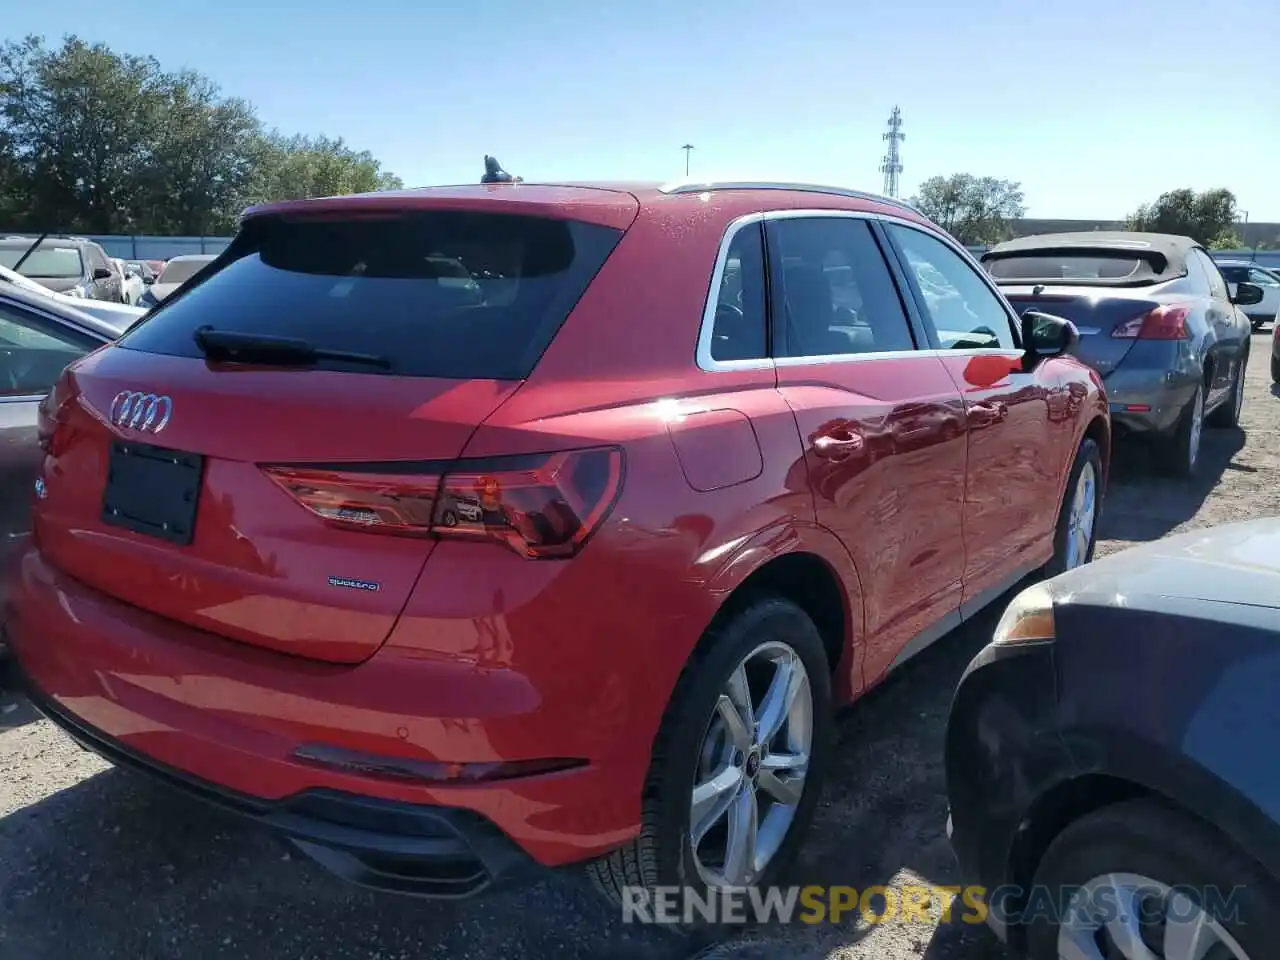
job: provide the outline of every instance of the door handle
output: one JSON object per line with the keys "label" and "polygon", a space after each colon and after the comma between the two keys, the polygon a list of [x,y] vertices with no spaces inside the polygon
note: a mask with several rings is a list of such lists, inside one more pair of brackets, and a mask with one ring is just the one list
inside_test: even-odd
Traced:
{"label": "door handle", "polygon": [[823,435],[814,439],[813,444],[816,454],[826,459],[835,460],[843,460],[859,452],[865,446],[862,438],[854,433],[846,436],[839,436]]}
{"label": "door handle", "polygon": [[1007,405],[1000,401],[980,401],[970,405],[966,412],[967,418],[977,424],[982,425],[994,423],[1004,419],[1007,415]]}

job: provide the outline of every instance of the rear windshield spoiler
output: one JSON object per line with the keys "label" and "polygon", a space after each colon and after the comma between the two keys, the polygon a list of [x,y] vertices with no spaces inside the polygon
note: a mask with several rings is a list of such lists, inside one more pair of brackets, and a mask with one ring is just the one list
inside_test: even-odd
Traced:
{"label": "rear windshield spoiler", "polygon": [[1038,285],[1059,286],[1139,287],[1167,281],[1185,275],[1185,271],[1165,274],[1171,267],[1165,253],[1150,248],[1095,245],[1074,245],[1070,246],[1048,246],[1041,248],[1026,248],[984,252],[979,259],[984,266],[997,261],[1023,259],[1064,257],[1101,258],[1115,258],[1142,262],[1148,268],[1124,277],[1094,277],[1030,276],[1004,277],[992,275],[991,279],[1000,286]]}

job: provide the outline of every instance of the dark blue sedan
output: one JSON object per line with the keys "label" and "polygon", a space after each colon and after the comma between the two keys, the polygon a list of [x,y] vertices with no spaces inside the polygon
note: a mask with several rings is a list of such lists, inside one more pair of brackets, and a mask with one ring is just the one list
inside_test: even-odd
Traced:
{"label": "dark blue sedan", "polygon": [[1176,536],[1105,558],[1024,590],[1008,607],[991,642],[970,664],[954,698],[946,744],[951,840],[967,883],[984,887],[990,925],[1016,952],[1040,960],[1260,960],[1280,956],[1280,660],[1280,520],[1263,520]]}

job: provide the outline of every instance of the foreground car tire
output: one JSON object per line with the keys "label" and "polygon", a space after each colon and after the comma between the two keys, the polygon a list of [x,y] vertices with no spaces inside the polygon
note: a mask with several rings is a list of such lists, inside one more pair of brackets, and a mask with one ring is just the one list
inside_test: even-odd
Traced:
{"label": "foreground car tire", "polygon": [[1200,823],[1147,800],[1109,806],[1068,826],[1049,846],[1034,877],[1038,889],[1050,891],[1080,890],[1086,901],[1052,920],[1036,909],[1027,917],[1027,941],[1031,960],[1134,958],[1169,957],[1219,957],[1225,960],[1258,960],[1273,955],[1280,936],[1280,900],[1275,881]]}
{"label": "foreground car tire", "polygon": [[1280,358],[1273,356],[1271,360],[1271,374],[1274,383],[1280,383]]}
{"label": "foreground car tire", "polygon": [[1204,423],[1204,386],[1197,386],[1196,391],[1184,410],[1172,435],[1162,440],[1159,452],[1165,472],[1177,477],[1189,478],[1195,475],[1200,462],[1200,449]]}
{"label": "foreground car tire", "polygon": [[809,617],[796,605],[780,598],[764,598],[734,614],[705,638],[678,682],[656,742],[645,791],[641,832],[634,841],[587,866],[588,874],[599,889],[619,906],[634,904],[640,887],[652,894],[657,887],[683,887],[703,899],[726,888],[775,884],[794,858],[811,821],[827,755],[831,719],[829,665],[820,634]]}
{"label": "foreground car tire", "polygon": [[1097,536],[1097,525],[1101,514],[1103,498],[1102,480],[1103,474],[1100,448],[1094,440],[1086,437],[1079,447],[1066,485],[1055,532],[1053,558],[1044,569],[1044,575],[1051,577],[1089,562],[1093,559]]}

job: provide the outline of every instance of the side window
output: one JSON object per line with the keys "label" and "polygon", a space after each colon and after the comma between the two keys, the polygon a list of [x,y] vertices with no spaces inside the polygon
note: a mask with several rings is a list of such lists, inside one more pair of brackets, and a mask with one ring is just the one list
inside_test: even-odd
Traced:
{"label": "side window", "polygon": [[0,396],[23,396],[47,394],[65,367],[97,346],[91,337],[59,328],[59,324],[45,321],[5,304],[0,304]]}
{"label": "side window", "polygon": [[914,283],[917,296],[933,324],[942,347],[949,349],[1016,349],[1009,312],[1002,301],[987,285],[973,268],[946,244],[922,231],[894,224],[885,224],[907,261],[909,283]]}
{"label": "side window", "polygon": [[90,252],[90,267],[92,271],[101,268],[109,270],[114,275],[115,272],[112,264],[101,248],[95,245],[91,245],[87,248]]}
{"label": "side window", "polygon": [[1210,292],[1213,297],[1227,300],[1229,296],[1227,285],[1215,261],[1204,251],[1197,248],[1191,251],[1191,255],[1198,259],[1207,275],[1210,287]]}
{"label": "side window", "polygon": [[712,359],[719,361],[761,359],[767,357],[763,248],[760,225],[754,222],[740,229],[731,240],[719,289],[716,293],[716,309],[710,350]]}
{"label": "side window", "polygon": [[1249,270],[1248,282],[1265,287],[1273,287],[1280,286],[1280,281],[1271,275],[1259,269],[1254,268]]}
{"label": "side window", "polygon": [[775,245],[781,272],[776,284],[781,326],[784,332],[785,351],[775,351],[779,357],[813,357],[910,350],[915,348],[905,310],[883,255],[867,221],[844,217],[806,217],[769,222],[771,254]]}

